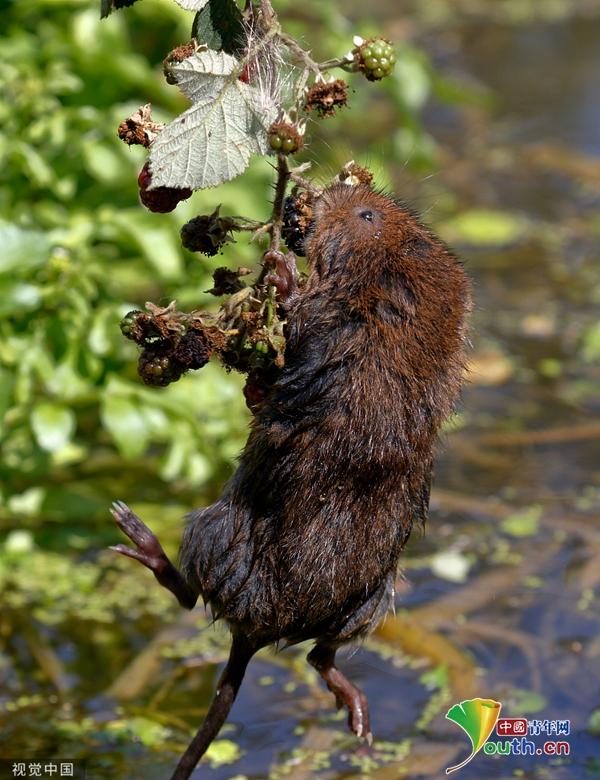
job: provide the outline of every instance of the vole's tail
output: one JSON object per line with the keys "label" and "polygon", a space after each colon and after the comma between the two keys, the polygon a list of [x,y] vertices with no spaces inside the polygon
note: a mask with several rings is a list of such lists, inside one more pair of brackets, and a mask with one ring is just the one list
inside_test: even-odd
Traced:
{"label": "vole's tail", "polygon": [[234,635],[228,661],[219,681],[216,692],[203,724],[191,742],[178,764],[170,780],[188,780],[195,767],[221,729],[229,713],[243,679],[248,663],[258,648],[242,637]]}

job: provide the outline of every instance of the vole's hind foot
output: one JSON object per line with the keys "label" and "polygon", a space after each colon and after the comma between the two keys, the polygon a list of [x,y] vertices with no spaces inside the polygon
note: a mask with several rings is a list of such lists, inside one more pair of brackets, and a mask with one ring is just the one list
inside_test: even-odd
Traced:
{"label": "vole's hind foot", "polygon": [[365,739],[369,746],[372,744],[373,738],[370,728],[367,698],[363,692],[349,680],[335,665],[335,649],[330,647],[317,644],[307,657],[308,662],[316,668],[326,683],[328,688],[335,696],[338,708],[345,706],[348,710],[348,726],[357,736]]}
{"label": "vole's hind foot", "polygon": [[155,573],[159,573],[168,563],[168,559],[157,538],[136,514],[131,511],[127,505],[120,501],[115,501],[112,506],[110,511],[119,527],[123,532],[136,546],[135,548],[122,544],[111,546],[110,549],[138,561]]}
{"label": "vole's hind foot", "polygon": [[111,546],[110,549],[138,561],[152,571],[158,582],[173,593],[181,605],[188,609],[192,609],[196,603],[198,594],[194,589],[190,587],[180,571],[171,563],[156,536],[128,506],[120,501],[113,503],[110,510],[118,526],[129,539],[134,543],[135,547],[122,544]]}
{"label": "vole's hind foot", "polygon": [[265,277],[266,284],[275,286],[277,293],[278,302],[285,307],[290,305],[299,294],[298,287],[298,274],[296,264],[296,256],[291,252],[285,254],[280,251],[270,250],[265,253],[264,260],[267,263],[274,263],[276,270]]}

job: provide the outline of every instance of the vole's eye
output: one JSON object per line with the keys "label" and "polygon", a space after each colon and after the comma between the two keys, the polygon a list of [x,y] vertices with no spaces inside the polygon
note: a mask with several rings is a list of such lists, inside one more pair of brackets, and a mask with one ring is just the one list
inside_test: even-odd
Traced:
{"label": "vole's eye", "polygon": [[359,213],[359,217],[366,221],[367,222],[372,223],[374,218],[373,213],[372,211],[368,210],[364,210],[360,212]]}

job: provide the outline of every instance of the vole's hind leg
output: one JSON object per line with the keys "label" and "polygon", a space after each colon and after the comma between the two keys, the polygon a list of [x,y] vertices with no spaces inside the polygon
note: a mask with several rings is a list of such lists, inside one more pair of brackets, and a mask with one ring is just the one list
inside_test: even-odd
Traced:
{"label": "vole's hind leg", "polygon": [[317,643],[307,657],[309,662],[319,673],[326,683],[329,690],[335,695],[338,708],[345,705],[349,712],[348,723],[351,730],[359,737],[364,737],[370,746],[373,738],[370,729],[367,698],[361,690],[352,683],[347,678],[335,665],[335,658],[336,648],[329,645]]}
{"label": "vole's hind leg", "polygon": [[168,558],[157,538],[138,516],[133,513],[122,501],[114,502],[110,510],[118,526],[129,539],[134,543],[135,547],[119,544],[109,548],[113,550],[138,561],[151,570],[160,584],[172,592],[182,606],[188,609],[192,609],[196,603],[198,594],[193,591],[178,570]]}

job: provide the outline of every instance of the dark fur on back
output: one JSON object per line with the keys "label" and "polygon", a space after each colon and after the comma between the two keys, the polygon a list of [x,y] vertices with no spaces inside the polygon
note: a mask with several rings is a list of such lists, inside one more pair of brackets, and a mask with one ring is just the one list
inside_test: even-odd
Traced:
{"label": "dark fur on back", "polygon": [[322,637],[336,645],[370,629],[390,603],[399,556],[414,523],[423,523],[427,514],[434,442],[442,422],[451,412],[461,383],[466,315],[470,308],[470,284],[458,260],[416,218],[390,198],[367,187],[336,185],[325,192],[316,203],[314,225],[306,243],[310,272],[309,281],[288,314],[286,362],[256,415],[237,470],[217,503],[190,514],[180,556],[185,577],[211,605],[216,615],[261,643]]}

